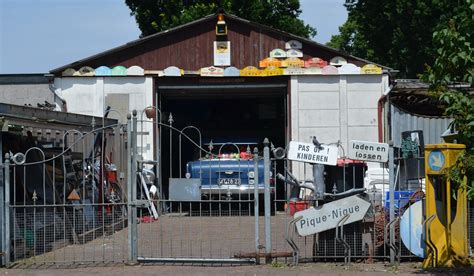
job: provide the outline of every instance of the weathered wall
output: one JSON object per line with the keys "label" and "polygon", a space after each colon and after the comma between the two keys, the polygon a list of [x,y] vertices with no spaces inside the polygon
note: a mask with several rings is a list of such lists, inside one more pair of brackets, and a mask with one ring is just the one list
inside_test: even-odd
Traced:
{"label": "weathered wall", "polygon": [[34,107],[36,107],[37,103],[44,104],[45,100],[51,103],[54,103],[54,94],[49,90],[49,86],[46,82],[41,84],[4,84],[0,85],[0,102],[5,103],[17,105],[21,105],[30,104]]}
{"label": "weathered wall", "polygon": [[[139,121],[145,107],[153,105],[153,77],[69,77],[55,78],[56,93],[67,101],[68,108],[68,112],[97,116],[103,116],[106,106],[111,106],[112,110],[107,117],[117,119],[122,123],[126,123],[126,115],[136,109]],[[143,140],[139,135],[139,151],[141,151],[140,143],[143,141],[143,148],[144,158],[152,159],[153,147],[153,125],[150,123],[143,123]],[[141,125],[139,124],[139,130],[141,133]]]}
{"label": "weathered wall", "polygon": [[[313,76],[296,76],[291,78],[291,140],[303,142],[312,142],[312,136],[316,136],[321,143],[335,143],[341,140],[346,156],[349,140],[361,140],[378,142],[378,113],[377,104],[387,87],[387,75],[315,75]],[[306,178],[303,174],[303,165],[299,162],[293,162],[294,170],[301,179]],[[340,150],[340,156],[344,157],[344,153]],[[308,174],[312,170],[307,167]]]}

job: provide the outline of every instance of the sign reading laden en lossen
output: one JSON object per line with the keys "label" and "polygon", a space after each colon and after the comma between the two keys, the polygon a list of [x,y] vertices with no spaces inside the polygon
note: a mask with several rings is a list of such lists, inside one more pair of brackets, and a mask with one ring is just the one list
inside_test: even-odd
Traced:
{"label": "sign reading laden en lossen", "polygon": [[361,160],[373,162],[388,162],[388,152],[389,146],[385,143],[379,143],[364,141],[351,140],[349,145],[348,158],[356,160]]}
{"label": "sign reading laden en lossen", "polygon": [[370,203],[356,195],[330,202],[323,205],[317,209],[312,207],[308,209],[294,213],[294,219],[302,215],[302,219],[296,222],[296,227],[299,235],[304,236],[310,235],[331,229],[336,228],[338,223],[345,215],[349,215],[348,219],[345,221],[344,225],[363,219],[370,206]]}

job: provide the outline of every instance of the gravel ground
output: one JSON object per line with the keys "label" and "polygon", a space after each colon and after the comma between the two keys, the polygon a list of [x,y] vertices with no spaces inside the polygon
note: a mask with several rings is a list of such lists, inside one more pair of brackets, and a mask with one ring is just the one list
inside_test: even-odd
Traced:
{"label": "gravel ground", "polygon": [[369,264],[354,264],[347,266],[331,263],[314,263],[290,267],[283,265],[233,266],[181,266],[159,265],[140,265],[134,266],[122,265],[118,265],[107,267],[64,268],[60,269],[51,268],[33,269],[0,269],[1,275],[77,275],[95,274],[119,275],[181,275],[185,276],[218,275],[267,275],[271,276],[286,275],[415,275],[419,274],[430,275],[474,275],[474,268],[454,269],[423,270],[420,263],[403,263],[397,267],[394,267],[383,263]]}
{"label": "gravel ground", "polygon": [[[91,274],[124,275],[190,275],[194,276],[207,275],[270,275],[274,276],[279,275],[381,275],[392,274],[403,275],[426,274],[441,275],[452,274],[456,271],[442,271],[428,272],[421,269],[421,263],[403,263],[397,267],[390,266],[383,263],[367,264],[358,263],[347,266],[331,263],[319,263],[305,264],[294,267],[290,267],[281,263],[277,263],[272,265],[261,265],[255,266],[251,265],[241,266],[220,266],[160,265],[139,265],[135,266],[121,265],[117,265],[106,267],[85,267],[61,268],[17,269],[0,269],[2,275],[80,275]],[[469,273],[469,271],[461,271],[459,275]]]}

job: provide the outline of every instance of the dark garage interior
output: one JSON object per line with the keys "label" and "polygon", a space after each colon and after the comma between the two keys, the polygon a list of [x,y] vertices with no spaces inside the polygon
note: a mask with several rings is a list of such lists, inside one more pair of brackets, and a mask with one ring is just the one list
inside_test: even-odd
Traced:
{"label": "dark garage interior", "polygon": [[[167,124],[171,112],[173,120],[173,128],[182,129],[187,126],[194,126],[201,131],[203,144],[208,144],[210,140],[214,142],[234,142],[251,141],[258,142],[259,154],[262,155],[264,137],[268,138],[276,147],[285,146],[287,138],[287,78],[272,78],[273,82],[242,79],[221,78],[217,84],[213,78],[211,83],[207,83],[205,78],[197,78],[193,81],[180,79],[180,83],[172,82],[172,78],[157,85],[157,95],[163,117],[162,121]],[[179,134],[173,130],[171,154],[174,158],[170,158],[170,131],[167,127],[163,127],[162,138],[162,160],[172,160],[172,178],[185,177],[186,163],[199,158],[199,150],[182,136],[181,151],[181,164],[179,164]],[[170,173],[169,162],[163,162],[163,177],[164,191],[166,194]],[[184,133],[197,142],[199,138],[196,130],[188,129]],[[179,166],[181,166],[181,175],[179,175]],[[215,147],[213,151],[219,151]]]}

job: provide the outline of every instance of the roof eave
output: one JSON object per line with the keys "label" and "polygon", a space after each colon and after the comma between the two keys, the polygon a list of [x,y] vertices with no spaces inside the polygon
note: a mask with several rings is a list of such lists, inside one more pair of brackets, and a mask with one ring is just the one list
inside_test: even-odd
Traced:
{"label": "roof eave", "polygon": [[[136,46],[163,35],[173,33],[193,25],[211,20],[217,17],[218,13],[215,13],[199,19],[161,32],[137,39],[127,43],[85,58],[51,70],[50,71],[51,74],[57,74],[66,69],[82,64],[84,64],[91,60],[105,56],[130,47]],[[351,55],[342,51],[317,42],[307,38],[296,35],[261,24],[244,19],[230,14],[226,14],[225,17],[239,22],[247,24],[275,33],[319,47],[336,54],[336,55],[348,57],[361,62],[369,64],[374,64],[381,67],[389,72],[397,71],[392,68],[385,66],[360,58]]]}

